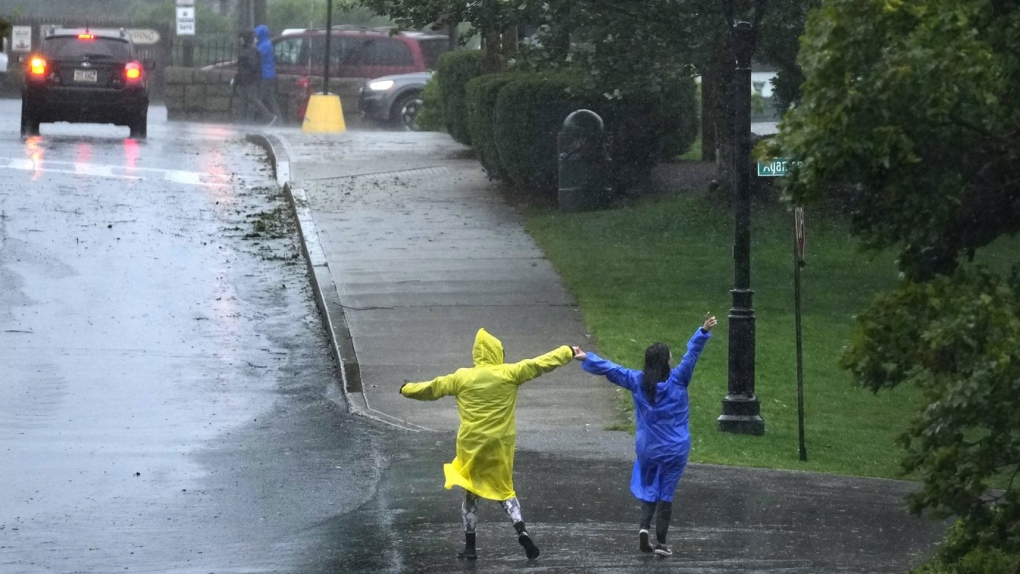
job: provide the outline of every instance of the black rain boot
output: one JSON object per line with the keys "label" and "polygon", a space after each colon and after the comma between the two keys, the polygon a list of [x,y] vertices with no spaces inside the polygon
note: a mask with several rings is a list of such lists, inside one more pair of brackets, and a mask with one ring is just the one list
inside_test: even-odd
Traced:
{"label": "black rain boot", "polygon": [[518,541],[524,548],[528,559],[531,560],[536,559],[540,554],[540,550],[531,539],[527,532],[523,521],[519,521],[514,524],[514,527],[518,534]]}
{"label": "black rain boot", "polygon": [[468,533],[465,533],[465,546],[463,550],[458,553],[458,558],[473,560],[477,559],[476,546],[476,533],[472,532]]}
{"label": "black rain boot", "polygon": [[665,501],[659,501],[657,509],[656,526],[656,533],[657,543],[654,550],[656,555],[664,557],[671,556],[673,551],[666,545],[666,539],[671,519],[672,511],[672,503]]}
{"label": "black rain boot", "polygon": [[642,512],[639,533],[639,547],[642,552],[647,553],[653,552],[653,548],[650,542],[649,531],[652,519],[655,513],[657,503],[653,502],[642,501]]}

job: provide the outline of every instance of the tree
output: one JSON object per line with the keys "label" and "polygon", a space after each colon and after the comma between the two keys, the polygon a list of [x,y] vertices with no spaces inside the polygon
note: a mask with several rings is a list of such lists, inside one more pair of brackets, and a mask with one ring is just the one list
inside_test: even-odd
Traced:
{"label": "tree", "polygon": [[[274,0],[267,5],[267,23],[272,31],[281,31],[288,28],[324,28],[326,24],[326,14],[327,4],[326,0]],[[385,26],[391,24],[390,20],[377,14],[371,10],[357,5],[353,2],[348,0],[333,0],[332,5],[333,10],[332,21],[333,25],[342,24],[359,25],[368,27]]]}
{"label": "tree", "polygon": [[518,2],[507,2],[503,0],[482,0],[474,2],[465,2],[458,0],[360,0],[361,4],[393,20],[400,28],[423,29],[453,29],[465,21],[473,27],[467,34],[480,33],[484,39],[487,69],[494,71],[502,69],[504,53],[514,49],[516,42],[515,26],[534,21],[542,4],[534,0],[522,0]]}
{"label": "tree", "polygon": [[[159,22],[174,23],[176,18],[176,10],[174,2],[164,0],[159,2],[132,2],[127,10],[130,20],[137,22]],[[230,33],[233,29],[232,23],[229,17],[217,14],[206,4],[196,3],[195,8],[195,25],[197,34],[203,34]]]}
{"label": "tree", "polygon": [[907,451],[903,469],[923,478],[923,490],[909,498],[911,510],[958,517],[958,523],[938,557],[961,572],[969,572],[975,556],[995,555],[1020,569],[1020,348],[1020,268],[1017,257],[981,258],[995,241],[1020,231],[1020,61],[1020,4],[1003,0],[830,0],[810,15],[799,58],[806,78],[801,101],[784,117],[779,134],[762,153],[799,160],[785,184],[789,199],[798,204],[818,199],[837,185],[848,188],[852,230],[867,249],[897,249],[902,282],[858,317],[855,336],[841,360],[862,385],[877,392],[910,381],[922,388],[929,404],[913,419],[902,439]]}
{"label": "tree", "polygon": [[[714,159],[714,134],[726,134],[727,113],[721,107],[727,104],[726,86],[732,73],[733,59],[728,47],[728,32],[720,0],[520,0],[513,2],[486,0],[465,3],[458,0],[362,0],[363,4],[385,14],[404,27],[421,27],[469,22],[478,31],[488,35],[485,46],[498,48],[503,59],[509,59],[516,64],[539,69],[566,67],[585,72],[589,89],[603,89],[609,97],[623,96],[632,91],[647,93],[676,83],[677,78],[701,74],[705,81],[704,107],[707,121],[703,128],[708,159]],[[734,13],[747,13],[752,5],[770,5],[761,28],[761,60],[777,66],[784,81],[780,93],[788,101],[795,99],[801,76],[794,57],[807,10],[822,0],[733,0]],[[523,24],[542,25],[541,44],[516,51],[506,43],[506,33],[494,42],[492,34]]]}

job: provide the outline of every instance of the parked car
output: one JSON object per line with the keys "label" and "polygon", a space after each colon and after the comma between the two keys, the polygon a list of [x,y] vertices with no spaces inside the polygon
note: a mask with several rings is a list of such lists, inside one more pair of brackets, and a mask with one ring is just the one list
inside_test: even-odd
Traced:
{"label": "parked car", "polygon": [[419,131],[416,119],[423,105],[422,93],[425,85],[432,76],[432,72],[413,73],[384,76],[367,81],[360,91],[359,98],[359,109],[364,117],[377,122],[394,124],[410,131]]}
{"label": "parked car", "polygon": [[[434,69],[440,55],[449,49],[450,41],[448,35],[406,31],[391,36],[388,29],[369,29],[339,24],[331,29],[330,42],[330,66],[331,90],[338,92],[346,107],[357,102],[357,91],[364,80],[389,75],[423,72]],[[302,118],[310,94],[321,89],[321,81],[325,71],[326,29],[289,29],[273,40],[277,76],[299,76],[294,84],[300,92],[290,95],[297,100],[298,119]],[[230,69],[236,66],[236,60],[208,66],[204,69]]]}
{"label": "parked car", "polygon": [[24,76],[22,87],[21,134],[38,135],[41,122],[106,123],[129,126],[131,137],[145,138],[147,134],[147,114],[149,102],[146,75],[155,66],[153,61],[142,62],[137,59],[132,41],[124,30],[54,29],[42,39],[38,50],[24,59]]}

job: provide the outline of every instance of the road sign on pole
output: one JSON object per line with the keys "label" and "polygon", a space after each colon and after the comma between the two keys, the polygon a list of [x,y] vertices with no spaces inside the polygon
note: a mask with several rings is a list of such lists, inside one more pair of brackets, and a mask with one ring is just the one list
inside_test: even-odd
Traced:
{"label": "road sign on pole", "polygon": [[794,274],[796,369],[797,381],[799,456],[800,461],[807,461],[807,453],[805,436],[804,391],[803,362],[802,332],[801,291],[801,269],[804,265],[805,234],[804,213],[803,208],[798,206],[794,212],[795,231],[794,235],[795,241]]}
{"label": "road sign on pole", "polygon": [[791,162],[785,158],[776,158],[769,162],[765,163],[757,162],[757,173],[758,177],[782,177],[787,175]]}
{"label": "road sign on pole", "polygon": [[803,207],[795,207],[795,232],[797,255],[800,262],[803,262],[805,254],[806,240],[806,234],[804,216],[804,211]]}
{"label": "road sign on pole", "polygon": [[16,52],[30,52],[32,49],[32,26],[12,26],[12,50]]}
{"label": "road sign on pole", "polygon": [[195,10],[194,6],[178,5],[176,9],[176,23],[178,36],[186,35],[195,36]]}

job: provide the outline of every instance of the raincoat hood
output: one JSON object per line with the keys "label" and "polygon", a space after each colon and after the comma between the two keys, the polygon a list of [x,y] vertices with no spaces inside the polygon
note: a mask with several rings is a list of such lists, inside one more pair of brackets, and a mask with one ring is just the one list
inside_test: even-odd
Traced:
{"label": "raincoat hood", "polygon": [[271,39],[270,38],[270,33],[269,29],[267,25],[260,25],[255,28],[254,32],[259,42]]}
{"label": "raincoat hood", "polygon": [[504,350],[501,341],[490,334],[483,327],[477,332],[473,347],[472,356],[475,367],[490,365],[499,365],[504,363]]}

